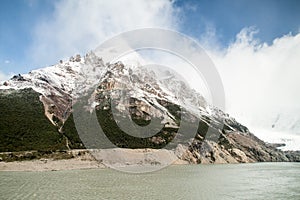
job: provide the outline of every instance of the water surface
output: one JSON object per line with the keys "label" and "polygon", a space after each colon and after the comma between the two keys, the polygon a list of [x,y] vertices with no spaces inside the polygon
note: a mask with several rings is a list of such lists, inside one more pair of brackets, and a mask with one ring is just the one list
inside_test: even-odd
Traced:
{"label": "water surface", "polygon": [[238,199],[289,199],[300,200],[300,163],[256,163],[254,164],[237,164],[215,165],[189,165],[171,166],[157,172],[142,174],[130,174],[108,169],[73,170],[67,171],[27,172],[0,172],[0,199],[152,199]]}

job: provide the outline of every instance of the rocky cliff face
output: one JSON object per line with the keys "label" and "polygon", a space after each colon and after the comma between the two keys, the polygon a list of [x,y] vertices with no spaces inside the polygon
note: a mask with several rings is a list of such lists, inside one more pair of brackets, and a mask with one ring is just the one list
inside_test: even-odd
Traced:
{"label": "rocky cliff face", "polygon": [[[43,104],[45,115],[61,134],[68,134],[68,132],[75,132],[74,123],[69,122],[72,118],[72,108],[83,95],[87,95],[90,100],[87,106],[87,112],[96,112],[100,124],[106,135],[116,146],[124,148],[155,148],[159,149],[168,146],[176,136],[179,142],[167,148],[181,152],[180,159],[192,163],[232,163],[266,161],[300,161],[298,155],[287,154],[260,140],[256,137],[244,126],[222,111],[208,104],[202,96],[192,89],[185,82],[181,80],[171,71],[157,71],[140,67],[128,67],[120,62],[107,64],[92,52],[83,57],[71,57],[69,61],[62,61],[56,65],[38,70],[22,75],[17,75],[0,86],[1,91],[12,90],[21,90],[29,87],[40,94],[40,100]],[[134,132],[133,127],[147,127],[151,122],[155,122],[152,128],[156,133],[142,137],[128,136],[128,132]],[[130,119],[134,122],[132,126],[127,123]],[[158,73],[168,74],[163,77]],[[91,88],[92,92],[88,93]]]}

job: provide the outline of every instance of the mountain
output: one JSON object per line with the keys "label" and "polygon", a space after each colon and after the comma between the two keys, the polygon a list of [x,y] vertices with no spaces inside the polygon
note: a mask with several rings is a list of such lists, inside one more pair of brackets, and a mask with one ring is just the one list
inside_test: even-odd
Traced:
{"label": "mountain", "polygon": [[[267,161],[299,161],[300,157],[292,152],[283,152],[255,137],[247,128],[219,109],[207,103],[205,99],[180,78],[173,70],[151,69],[136,65],[129,66],[121,62],[105,63],[95,52],[91,52],[82,57],[78,54],[66,61],[61,61],[56,65],[32,71],[27,74],[13,76],[10,80],[4,82],[0,87],[1,126],[0,131],[1,151],[50,150],[58,150],[82,148],[95,149],[113,148],[117,147],[139,149],[144,148],[159,149],[163,148],[182,152],[178,157],[191,163],[229,163]],[[99,123],[105,135],[94,135],[98,131],[95,122]]]}

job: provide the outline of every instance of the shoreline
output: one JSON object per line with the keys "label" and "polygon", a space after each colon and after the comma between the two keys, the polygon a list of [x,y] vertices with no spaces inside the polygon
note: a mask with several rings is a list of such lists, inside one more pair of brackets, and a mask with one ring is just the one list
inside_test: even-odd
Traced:
{"label": "shoreline", "polygon": [[[79,158],[70,158],[72,159],[50,160],[43,159],[37,160],[22,161],[4,162],[0,162],[0,172],[44,172],[57,171],[74,170],[97,169],[120,169],[128,167],[133,167],[136,169],[140,167],[148,167],[145,165],[129,165],[123,164],[122,166],[114,167],[109,167],[95,160],[83,160]],[[182,165],[215,165],[234,164],[232,165],[241,164],[248,164],[271,163],[300,163],[298,162],[263,162],[241,163],[211,163],[193,164],[177,159],[179,160],[169,165],[171,166]]]}
{"label": "shoreline", "polygon": [[[105,168],[105,166],[97,161],[86,149],[81,150],[73,150],[61,152],[56,152],[52,154],[47,154],[38,159],[20,160],[12,161],[6,162],[8,161],[0,161],[0,171],[54,171],[67,170],[84,169],[88,169]],[[36,151],[30,152],[23,152],[22,155],[30,154]],[[11,152],[1,154],[12,154]]]}
{"label": "shoreline", "polygon": [[198,163],[190,152],[182,146],[179,146],[176,150],[156,149],[123,149],[119,148],[109,149],[99,149],[95,150],[79,149],[51,152],[25,151],[26,152],[4,152],[0,153],[0,171],[27,171],[31,172],[48,171],[73,170],[82,169],[102,169],[106,168],[123,169],[130,168],[135,169],[143,167],[146,168],[163,168],[170,165],[208,164],[227,164],[250,163],[258,163],[263,162],[244,158],[239,160],[231,159],[225,160],[219,159],[212,162],[208,159],[203,159],[201,163]]}
{"label": "shoreline", "polygon": [[51,160],[46,160],[42,159],[38,160],[20,161],[6,162],[0,162],[0,172],[2,171],[19,172],[17,171],[27,172],[25,171],[32,172],[55,171],[67,170],[88,169],[95,169],[106,168],[103,164],[96,162],[98,161],[87,160],[83,160],[76,158],[70,158],[72,159]]}
{"label": "shoreline", "polygon": [[36,151],[18,152],[10,152],[0,153],[0,155],[13,155],[14,158],[21,158],[21,160],[5,161],[0,161],[0,171],[26,171],[30,172],[51,171],[69,170],[86,169],[93,169],[116,168],[137,167],[161,166],[184,164],[190,164],[186,161],[181,160],[176,156],[174,151],[157,149],[121,149],[117,148],[115,149],[111,149],[91,150],[81,149],[58,152],[54,152],[51,154],[46,154],[36,159],[28,159],[25,155],[36,153]]}

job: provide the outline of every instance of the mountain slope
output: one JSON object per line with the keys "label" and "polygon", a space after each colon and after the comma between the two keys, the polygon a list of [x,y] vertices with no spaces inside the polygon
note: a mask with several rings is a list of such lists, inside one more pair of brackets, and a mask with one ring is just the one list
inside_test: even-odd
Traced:
{"label": "mountain slope", "polygon": [[[69,61],[61,61],[57,65],[33,71],[28,74],[18,75],[0,85],[1,97],[1,110],[8,108],[0,120],[5,131],[1,132],[1,151],[14,151],[34,149],[55,149],[78,148],[107,148],[117,147],[128,148],[161,148],[165,147],[171,150],[180,148],[184,152],[179,158],[192,163],[223,163],[269,161],[291,161],[300,159],[296,156],[291,157],[255,137],[247,128],[219,109],[207,104],[204,98],[181,80],[174,76],[174,72],[164,71],[168,76],[163,78],[159,78],[158,72],[140,67],[126,66],[120,62],[105,64],[100,57],[92,52],[83,57],[78,56],[71,57]],[[93,135],[87,137],[77,132],[79,125],[77,121],[75,128],[74,119],[79,116],[88,116],[80,122],[83,128],[92,130],[90,115],[94,113],[105,134],[102,138],[94,139]],[[79,114],[75,110],[81,101],[85,102],[84,107]],[[108,138],[112,144],[107,146],[104,141]],[[138,137],[141,132],[146,135]],[[172,142],[176,137],[176,143]],[[23,127],[27,127],[25,132]]]}
{"label": "mountain slope", "polygon": [[25,89],[21,90],[0,90],[0,105],[1,109],[0,120],[0,151],[13,151],[38,150],[55,150],[66,149],[65,143],[65,139],[49,121],[44,114],[44,108],[39,98],[39,94],[31,89]]}

